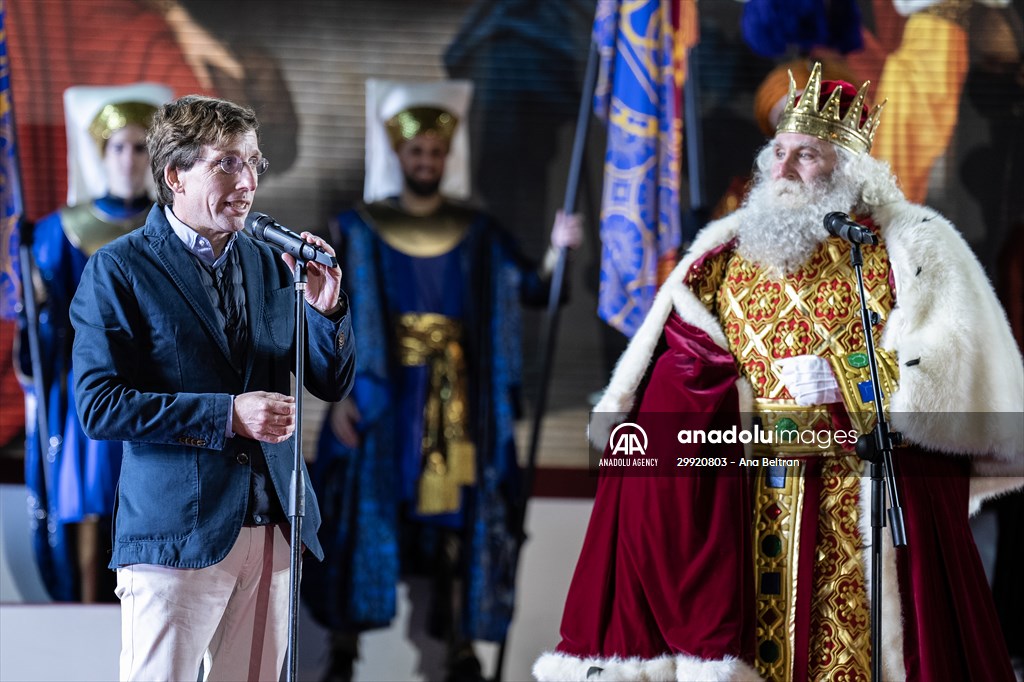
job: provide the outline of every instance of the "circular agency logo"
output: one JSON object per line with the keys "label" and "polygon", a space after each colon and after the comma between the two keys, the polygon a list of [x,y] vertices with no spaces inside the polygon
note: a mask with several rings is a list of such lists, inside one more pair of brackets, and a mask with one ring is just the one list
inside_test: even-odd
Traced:
{"label": "circular agency logo", "polygon": [[626,422],[617,426],[611,433],[609,437],[609,443],[612,455],[629,456],[645,456],[648,446],[648,437],[644,429],[636,423]]}

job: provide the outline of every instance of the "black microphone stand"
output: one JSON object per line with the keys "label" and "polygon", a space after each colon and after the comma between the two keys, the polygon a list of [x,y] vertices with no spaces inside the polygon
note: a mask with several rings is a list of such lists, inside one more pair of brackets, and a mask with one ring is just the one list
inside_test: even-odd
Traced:
{"label": "black microphone stand", "polygon": [[307,282],[306,261],[296,257],[294,266],[295,306],[296,321],[295,332],[295,374],[296,425],[294,437],[294,457],[289,489],[288,511],[291,527],[289,606],[287,682],[297,682],[297,652],[299,617],[299,594],[301,578],[301,557],[302,549],[301,532],[302,520],[305,515],[305,485],[302,473],[302,424],[306,323],[304,305],[304,294]]}
{"label": "black microphone stand", "polygon": [[857,277],[862,325],[869,366],[877,424],[871,434],[864,434],[858,440],[856,447],[857,453],[861,458],[870,462],[871,494],[871,559],[870,563],[871,589],[870,599],[872,680],[878,682],[882,681],[881,664],[881,585],[882,529],[885,523],[886,488],[883,488],[883,478],[886,483],[890,502],[889,515],[894,547],[905,547],[907,543],[902,505],[896,483],[891,450],[902,441],[901,434],[891,431],[884,412],[872,331],[879,318],[878,314],[868,310],[863,278],[863,263],[861,244],[851,241],[851,261]]}

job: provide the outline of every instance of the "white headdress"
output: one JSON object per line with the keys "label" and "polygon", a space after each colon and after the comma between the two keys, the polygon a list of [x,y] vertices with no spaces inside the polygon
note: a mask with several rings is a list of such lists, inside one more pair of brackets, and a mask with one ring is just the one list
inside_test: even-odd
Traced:
{"label": "white headdress", "polygon": [[440,190],[446,196],[458,199],[469,198],[471,190],[469,162],[469,138],[467,122],[472,95],[472,82],[460,80],[408,83],[368,78],[366,85],[366,168],[363,199],[368,203],[399,194],[403,186],[402,173],[385,125],[387,121],[397,114],[415,107],[434,107],[450,112],[458,121],[453,135]]}
{"label": "white headdress", "polygon": [[[168,86],[154,83],[137,83],[119,86],[73,86],[64,91],[64,105],[68,153],[68,205],[73,205],[103,196],[108,190],[105,172],[102,163],[101,149],[90,130],[99,114],[107,105],[128,102],[144,103],[159,107],[173,98],[173,91]],[[152,179],[147,172],[146,176],[151,196],[153,194]]]}

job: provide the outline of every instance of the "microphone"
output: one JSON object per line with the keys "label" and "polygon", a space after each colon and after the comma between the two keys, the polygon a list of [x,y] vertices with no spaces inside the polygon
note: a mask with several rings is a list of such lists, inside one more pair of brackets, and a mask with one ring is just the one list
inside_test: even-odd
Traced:
{"label": "microphone", "polygon": [[321,248],[305,241],[299,235],[278,223],[268,215],[258,212],[250,212],[245,221],[245,228],[253,238],[278,247],[298,260],[306,262],[314,261],[329,267],[337,267],[337,261],[335,257],[328,254]]}
{"label": "microphone", "polygon": [[847,214],[840,212],[831,212],[824,217],[824,226],[830,234],[855,244],[863,244],[876,245],[878,241],[877,237],[866,228],[849,218]]}

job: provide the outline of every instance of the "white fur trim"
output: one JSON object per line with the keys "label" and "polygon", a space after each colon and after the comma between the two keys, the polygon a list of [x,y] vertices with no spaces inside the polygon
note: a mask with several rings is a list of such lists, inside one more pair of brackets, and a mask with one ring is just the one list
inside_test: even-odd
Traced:
{"label": "white fur trim", "polygon": [[[985,473],[987,474],[972,476],[969,485],[969,506],[968,512],[971,517],[978,512],[985,501],[1006,495],[1016,490],[1024,488],[1024,477]],[[986,467],[986,464],[980,464],[976,462],[974,467],[975,471]],[[1013,467],[1019,472],[1020,466]]]}
{"label": "white fur trim", "polygon": [[685,277],[695,262],[711,250],[723,246],[735,237],[741,221],[742,211],[737,211],[722,219],[711,223],[698,234],[693,244],[679,264],[670,275],[663,288],[673,301],[676,311],[682,319],[694,325],[709,334],[714,342],[722,348],[728,351],[728,341],[717,319],[699,300],[684,281]]}
{"label": "white fur trim", "polygon": [[630,658],[581,658],[559,653],[546,653],[535,662],[532,673],[539,682],[690,682],[696,680],[711,682],[761,682],[763,678],[748,664],[736,658],[730,657],[714,660],[701,659],[683,654],[667,655],[652,659]]}
{"label": "white fur trim", "polygon": [[902,432],[907,440],[939,453],[975,455],[974,476],[983,479],[972,485],[972,507],[984,499],[1020,487],[1024,453],[1024,366],[1003,310],[976,257],[954,227],[933,209],[896,201],[873,209],[873,217],[880,226],[895,276],[897,304],[886,325],[881,345],[896,352],[900,368],[899,388],[890,398],[893,428]]}
{"label": "white fur trim", "polygon": [[[880,227],[892,265],[896,285],[897,305],[890,315],[880,346],[895,352],[900,366],[900,388],[890,398],[894,429],[902,432],[907,440],[939,453],[976,455],[973,476],[988,479],[971,485],[971,506],[976,508],[983,500],[1021,487],[1024,462],[1024,427],[1015,416],[1024,414],[1024,365],[1004,313],[976,257],[954,227],[934,210],[900,200],[872,208],[874,220]],[[682,281],[697,258],[733,239],[745,211],[741,210],[706,226],[658,294],[652,309],[618,362],[607,388],[594,412],[629,412],[670,312],[674,309],[684,320],[707,332],[721,348],[728,346],[720,324]],[[593,444],[603,448],[609,431],[590,430]]]}

